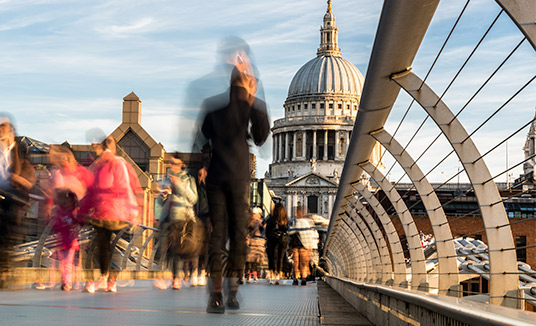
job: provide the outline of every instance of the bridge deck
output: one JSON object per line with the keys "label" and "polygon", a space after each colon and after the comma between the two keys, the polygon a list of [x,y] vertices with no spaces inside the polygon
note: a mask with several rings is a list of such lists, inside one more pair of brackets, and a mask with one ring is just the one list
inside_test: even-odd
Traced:
{"label": "bridge deck", "polygon": [[135,281],[122,281],[117,293],[98,292],[91,294],[75,290],[66,293],[57,288],[42,290],[27,288],[15,291],[0,291],[0,324],[5,325],[169,325],[320,325],[316,282],[303,286],[292,286],[290,281],[284,281],[280,286],[268,285],[264,280],[254,284],[244,284],[239,290],[241,309],[237,311],[227,311],[222,315],[209,314],[205,312],[208,295],[206,289],[201,287],[184,287],[179,291],[155,289],[151,280],[139,280]]}

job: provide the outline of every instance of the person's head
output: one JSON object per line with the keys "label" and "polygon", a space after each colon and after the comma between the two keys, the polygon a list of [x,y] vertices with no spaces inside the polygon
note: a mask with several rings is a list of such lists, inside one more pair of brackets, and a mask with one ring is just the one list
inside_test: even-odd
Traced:
{"label": "person's head", "polygon": [[72,152],[68,143],[65,143],[60,145],[51,145],[49,155],[50,163],[54,165],[61,166],[66,166],[64,165],[70,166],[77,162]]}
{"label": "person's head", "polygon": [[305,216],[304,217],[304,212],[302,207],[298,206],[296,209],[296,218],[304,218]]}
{"label": "person's head", "polygon": [[183,161],[178,155],[174,155],[171,159],[170,164],[170,169],[172,173],[176,174],[181,172],[185,170],[186,168],[186,166]]}
{"label": "person's head", "polygon": [[103,150],[109,150],[114,154],[118,153],[117,152],[117,150],[115,138],[110,135],[111,136],[106,137],[102,143]]}
{"label": "person's head", "polygon": [[275,205],[273,216],[275,224],[280,225],[287,225],[289,221],[288,215],[286,210],[284,206],[280,203],[279,203]]}
{"label": "person's head", "polygon": [[54,192],[54,202],[57,206],[66,211],[70,212],[74,210],[77,206],[78,204],[78,200],[77,195],[73,192],[67,189],[60,189]]}
{"label": "person's head", "polygon": [[262,209],[258,207],[254,207],[252,210],[252,218],[255,219],[262,219],[262,213],[263,215]]}
{"label": "person's head", "polygon": [[223,39],[219,43],[217,51],[221,61],[228,64],[234,64],[238,57],[249,57],[250,53],[250,48],[248,44],[241,38],[237,36],[228,36]]}
{"label": "person's head", "polygon": [[7,149],[15,140],[15,135],[14,120],[9,114],[5,113],[0,113],[0,149]]}
{"label": "person's head", "polygon": [[106,138],[106,136],[103,130],[99,128],[92,128],[86,132],[86,141],[90,144],[92,149],[98,157],[99,156],[100,156],[103,151],[104,151],[103,144]]}

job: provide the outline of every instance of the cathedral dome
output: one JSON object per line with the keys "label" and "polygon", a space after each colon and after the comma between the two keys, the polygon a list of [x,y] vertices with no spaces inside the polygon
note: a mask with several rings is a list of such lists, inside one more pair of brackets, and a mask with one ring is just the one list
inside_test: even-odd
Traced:
{"label": "cathedral dome", "polygon": [[339,56],[327,55],[321,55],[309,61],[298,70],[290,84],[288,92],[288,100],[305,96],[309,96],[317,94],[342,94],[347,95],[360,96],[364,82],[364,78],[360,71],[351,63],[345,59]]}

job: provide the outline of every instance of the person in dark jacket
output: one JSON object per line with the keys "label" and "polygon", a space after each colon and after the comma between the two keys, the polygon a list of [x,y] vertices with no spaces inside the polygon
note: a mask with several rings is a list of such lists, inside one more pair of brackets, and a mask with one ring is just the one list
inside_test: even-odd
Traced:
{"label": "person in dark jacket", "polygon": [[[269,135],[270,127],[265,103],[254,96],[257,82],[254,76],[249,74],[252,70],[247,58],[240,56],[231,74],[231,84],[229,92],[204,100],[203,111],[208,112],[203,120],[201,131],[204,137],[210,141],[212,153],[207,179],[207,193],[212,231],[209,244],[210,297],[207,307],[208,313],[223,313],[225,309],[222,293],[222,256],[227,233],[230,243],[227,270],[229,278],[226,305],[228,309],[240,309],[237,296],[239,278],[243,275],[246,251],[246,232],[248,220],[248,200],[250,175],[249,166],[249,151],[248,138],[256,145],[262,145]],[[227,97],[227,101],[220,100]]]}
{"label": "person in dark jacket", "polygon": [[266,225],[267,248],[267,252],[269,259],[270,281],[271,284],[279,285],[284,260],[288,244],[288,229],[289,219],[285,207],[279,203],[274,208],[272,216],[268,221]]}

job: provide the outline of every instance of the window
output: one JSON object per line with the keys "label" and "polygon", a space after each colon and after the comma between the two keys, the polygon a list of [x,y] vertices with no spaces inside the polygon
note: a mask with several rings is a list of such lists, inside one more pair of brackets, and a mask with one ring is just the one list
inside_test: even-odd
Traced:
{"label": "window", "polygon": [[349,103],[347,106],[347,110],[350,110],[351,109]]}
{"label": "window", "polygon": [[329,103],[329,109],[333,109],[333,103]]}
{"label": "window", "polygon": [[527,243],[526,236],[517,236],[515,239],[515,244],[516,248],[520,248],[521,249],[516,249],[517,259],[519,261],[526,262],[527,257],[526,253],[526,249]]}
{"label": "window", "polygon": [[295,106],[292,106],[292,111],[295,111]]}
{"label": "window", "polygon": [[301,105],[297,105],[297,110],[300,111],[301,107]]}
{"label": "window", "polygon": [[308,104],[304,104],[304,110],[307,110],[308,108]]}
{"label": "window", "polygon": [[325,104],[324,103],[320,103],[320,109],[324,109],[325,108]]}
{"label": "window", "polygon": [[342,110],[342,104],[338,104],[338,109],[341,110]]}
{"label": "window", "polygon": [[311,106],[312,109],[316,109],[316,103],[312,103]]}
{"label": "window", "polygon": [[312,195],[311,195],[307,197],[307,206],[308,212],[314,214],[318,213],[318,196]]}

